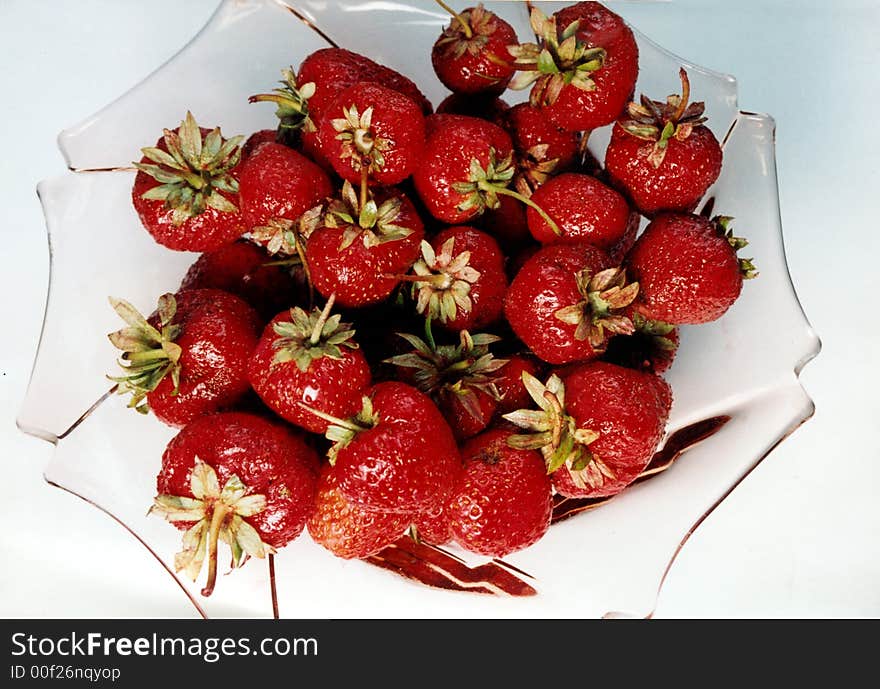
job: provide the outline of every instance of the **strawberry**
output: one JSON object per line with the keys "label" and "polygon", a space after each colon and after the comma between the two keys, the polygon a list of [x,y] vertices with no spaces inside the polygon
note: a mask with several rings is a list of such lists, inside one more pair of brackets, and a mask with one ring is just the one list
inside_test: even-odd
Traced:
{"label": "strawberry", "polygon": [[411,526],[411,533],[417,541],[439,546],[449,544],[453,539],[448,507],[451,492],[449,496],[444,496],[433,506],[422,511],[415,517]]}
{"label": "strawberry", "polygon": [[624,237],[632,220],[632,213],[624,197],[592,176],[575,173],[564,173],[550,179],[536,190],[531,198],[554,219],[562,235],[556,235],[539,214],[529,208],[527,212],[527,221],[533,237],[544,244],[560,241],[583,241],[605,249],[610,249]]}
{"label": "strawberry", "polygon": [[513,57],[506,48],[518,42],[516,33],[511,25],[480,4],[456,13],[443,3],[439,2],[454,17],[433,45],[431,56],[433,68],[440,81],[452,92],[466,94],[502,94],[514,74]]}
{"label": "strawberry", "polygon": [[255,131],[246,139],[241,150],[241,160],[244,161],[249,157],[264,143],[277,143],[277,134],[276,130],[266,129]]}
{"label": "strawberry", "polygon": [[305,301],[308,296],[304,288],[302,270],[292,272],[290,268],[274,264],[266,252],[251,242],[241,240],[202,254],[189,268],[180,285],[179,290],[202,289],[219,289],[241,297],[257,310],[266,322],[285,307]]}
{"label": "strawberry", "polygon": [[427,136],[423,160],[413,173],[413,181],[419,196],[431,214],[437,219],[450,224],[465,223],[487,210],[499,207],[498,196],[506,195],[516,198],[527,205],[534,206],[533,202],[508,187],[514,175],[512,142],[508,134],[499,126],[481,119],[462,115],[436,114],[426,118]]}
{"label": "strawberry", "polygon": [[410,523],[410,517],[405,513],[369,510],[347,499],[339,487],[338,473],[334,467],[325,464],[321,472],[318,484],[314,511],[307,524],[308,531],[312,539],[338,557],[349,559],[365,558],[378,552],[403,536]]}
{"label": "strawberry", "polygon": [[541,110],[527,103],[520,103],[505,113],[500,123],[511,136],[514,147],[517,172],[514,181],[514,187],[525,196],[529,196],[552,176],[572,168],[577,157],[579,144],[577,134],[560,128],[546,118]]}
{"label": "strawberry", "polygon": [[638,48],[632,32],[622,18],[597,2],[581,2],[562,9],[549,17],[533,6],[531,12],[531,25],[538,39],[538,43],[525,43],[511,50],[521,71],[510,83],[511,89],[523,89],[531,86],[530,103],[541,110],[555,125],[572,132],[592,130],[614,122],[623,111],[632,95],[638,74]]}
{"label": "strawberry", "polygon": [[733,236],[730,224],[733,218],[718,216],[711,220],[698,215],[669,213],[657,216],[644,230],[627,256],[627,265],[641,286],[636,308],[648,318],[674,324],[697,324],[718,320],[739,297],[744,279],[754,278],[757,274],[751,259],[737,259],[737,251],[748,244],[746,240]]}
{"label": "strawberry", "polygon": [[223,138],[219,128],[209,130],[199,127],[191,113],[187,113],[177,130],[166,130],[155,146],[142,149],[143,157],[134,164],[138,170],[132,189],[133,205],[144,227],[158,243],[172,250],[201,252],[213,249],[232,242],[245,232],[246,227],[238,207],[238,167],[241,155],[240,144],[244,137]]}
{"label": "strawberry", "polygon": [[[367,57],[346,49],[338,48],[324,48],[313,52],[303,60],[296,75],[295,83],[300,84],[300,90],[308,93],[308,111],[314,122],[319,122],[327,107],[340,91],[359,82],[369,81],[380,84],[403,94],[419,105],[425,115],[432,113],[432,105],[413,81],[398,72]],[[313,83],[313,87],[306,86]]]}
{"label": "strawberry", "polygon": [[388,297],[400,282],[400,275],[406,273],[417,258],[425,228],[412,202],[401,192],[392,188],[381,189],[372,194],[362,187],[360,197],[349,182],[343,185],[341,197],[331,201],[322,216],[317,228],[309,234],[306,246],[306,259],[311,279],[316,289],[327,297],[334,293],[338,304],[347,307],[359,307],[380,302]]}
{"label": "strawberry", "polygon": [[400,182],[410,176],[422,156],[425,141],[424,118],[418,105],[405,95],[377,83],[359,82],[344,90],[328,105],[318,126],[318,137],[322,151],[340,176],[353,183],[392,185]]}
{"label": "strawberry", "polygon": [[605,158],[607,171],[613,183],[626,193],[640,212],[649,217],[664,211],[688,213],[694,210],[709,188],[720,176],[723,158],[721,146],[712,131],[704,125],[707,119],[704,115],[705,106],[703,102],[688,103],[690,88],[687,72],[681,68],[682,95],[669,95],[665,103],[642,96],[640,104],[630,103],[625,117],[615,124]]}
{"label": "strawberry", "polygon": [[426,327],[428,343],[411,334],[399,334],[414,348],[410,352],[389,358],[387,362],[406,370],[411,368],[411,381],[418,389],[431,397],[449,423],[457,440],[461,441],[483,430],[491,421],[501,396],[493,382],[497,371],[507,365],[507,359],[495,359],[487,346],[502,339],[494,335],[484,334],[470,335],[466,329],[459,332],[459,343],[455,345],[436,345],[430,329]]}
{"label": "strawberry", "polygon": [[205,558],[208,562],[207,582],[201,594],[208,597],[213,591],[217,572],[218,542],[223,541],[231,547],[233,567],[240,567],[250,557],[263,558],[300,536],[313,510],[318,462],[317,454],[297,435],[280,425],[251,414],[227,412],[203,416],[184,427],[169,443],[162,457],[162,466],[157,478],[157,496],[150,511],[163,517],[185,532],[182,551],[175,555],[174,566],[196,581]]}
{"label": "strawberry", "polygon": [[300,231],[300,221],[307,212],[324,202],[334,191],[329,177],[321,168],[303,155],[284,145],[270,142],[262,144],[242,163],[240,175],[240,195],[243,214],[252,240],[266,247],[270,253],[297,254],[302,258]]}
{"label": "strawberry", "polygon": [[508,442],[515,432],[504,429],[492,429],[473,438],[462,447],[464,468],[457,482],[447,509],[454,540],[466,550],[490,557],[502,557],[536,543],[549,529],[552,509],[551,484],[542,455],[535,450],[513,448]]}
{"label": "strawberry", "polygon": [[503,415],[526,407],[530,402],[528,391],[523,383],[522,374],[525,372],[537,378],[542,372],[543,364],[535,358],[526,354],[514,354],[509,357],[506,364],[494,375],[493,382],[500,396],[497,407],[497,413]]}
{"label": "strawberry", "polygon": [[609,257],[603,250],[583,242],[546,245],[525,262],[512,282],[505,298],[505,315],[516,335],[544,362],[559,364],[591,359],[602,353],[611,334],[632,333],[632,322],[620,312],[636,298],[640,286],[636,283],[628,283],[623,268],[612,267]]}
{"label": "strawberry", "polygon": [[469,226],[453,226],[442,231],[429,242],[422,241],[422,258],[413,265],[414,274],[405,278],[413,284],[413,296],[417,298],[416,311],[452,330],[473,330],[493,323],[501,316],[507,284],[504,265],[504,257],[496,241],[489,235]]}
{"label": "strawberry", "polygon": [[266,405],[284,419],[315,433],[325,433],[328,426],[327,422],[302,408],[301,403],[325,413],[343,417],[357,413],[363,392],[371,383],[370,368],[353,337],[355,333],[349,323],[341,323],[341,315],[330,316],[334,301],[331,297],[322,309],[315,308],[310,314],[297,306],[277,315],[265,329],[250,359],[248,374],[251,385]]}
{"label": "strawberry", "polygon": [[638,477],[650,461],[663,437],[672,401],[671,389],[663,379],[655,375],[618,366],[605,362],[593,361],[574,366],[561,377],[553,374],[545,384],[524,373],[524,381],[538,409],[517,411],[503,417],[531,433],[511,437],[508,442],[518,449],[541,449],[556,491],[567,497],[607,497],[619,493]]}
{"label": "strawberry", "polygon": [[488,209],[478,218],[478,225],[481,229],[494,237],[506,255],[514,254],[524,247],[533,245],[538,246],[530,233],[526,218],[526,207],[517,200],[508,196],[499,196],[498,201],[498,207],[494,209]]}
{"label": "strawberry", "polygon": [[646,318],[631,305],[625,311],[633,322],[634,332],[630,335],[615,335],[610,340],[603,360],[623,366],[658,374],[665,373],[672,364],[679,346],[679,329],[670,324]]}
{"label": "strawberry", "polygon": [[348,501],[370,510],[404,513],[412,517],[423,509],[435,504],[439,496],[449,491],[460,466],[460,458],[452,431],[440,412],[430,398],[410,385],[388,380],[367,389],[362,401],[362,408],[355,417],[343,420],[312,410],[317,415],[332,422],[325,436],[335,443],[328,453],[329,462],[334,466],[339,489]]}
{"label": "strawberry", "polygon": [[239,297],[216,289],[198,289],[164,294],[159,299],[157,310],[147,320],[127,302],[111,297],[110,302],[117,314],[127,323],[127,327],[108,335],[111,342],[123,352],[119,362],[126,374],[111,379],[118,383],[118,394],[131,394],[129,406],[145,414],[150,409],[159,420],[170,426],[181,427],[201,415],[219,410],[233,404],[249,390],[246,371],[248,359],[257,343],[260,320],[255,310]]}

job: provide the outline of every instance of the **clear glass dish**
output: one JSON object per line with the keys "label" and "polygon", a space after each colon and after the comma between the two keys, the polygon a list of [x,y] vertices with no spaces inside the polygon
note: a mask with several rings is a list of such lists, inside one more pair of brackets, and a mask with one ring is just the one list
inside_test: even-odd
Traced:
{"label": "clear glass dish", "polygon": [[[247,96],[273,88],[283,66],[296,65],[309,53],[332,43],[367,54],[415,79],[435,105],[448,94],[434,77],[428,49],[448,18],[433,1],[421,2],[225,0],[202,31],[170,61],[103,110],[59,135],[59,146],[72,172],[38,184],[50,239],[51,277],[45,320],[30,384],[17,421],[22,430],[57,444],[45,480],[87,500],[118,521],[156,556],[201,615],[219,617],[384,618],[509,617],[588,618],[612,615],[650,616],[666,572],[684,543],[705,518],[770,451],[812,415],[813,404],[798,382],[799,371],[821,348],[801,308],[787,270],[780,220],[774,151],[774,121],[768,116],[738,111],[735,79],[692,65],[662,49],[636,30],[642,66],[637,90],[658,98],[678,91],[678,67],[687,67],[696,99],[706,101],[709,124],[724,143],[725,161],[721,178],[707,196],[715,211],[734,217],[737,235],[748,237],[760,274],[721,321],[683,330],[678,360],[666,377],[676,394],[665,449],[657,458],[656,474],[605,503],[557,522],[541,542],[500,562],[488,562],[451,547],[442,551],[391,552],[371,562],[337,560],[304,535],[268,562],[254,561],[222,580],[210,599],[199,595],[200,586],[172,572],[180,533],[146,512],[153,498],[160,455],[175,431],[126,409],[124,399],[109,393],[105,375],[113,369],[116,353],[104,335],[119,326],[106,297],[119,295],[148,312],[161,292],[173,291],[196,255],[164,250],[143,231],[131,205],[132,162],[165,126],[174,126],[189,108],[200,122],[220,125],[227,136],[275,126],[272,107],[247,104]],[[530,33],[525,2],[487,2],[525,38]],[[426,566],[447,589],[393,574],[402,564],[410,574]],[[497,587],[536,595],[480,595],[487,573]],[[609,129],[591,135],[590,147],[601,161]],[[527,94],[509,92],[503,97],[513,104]],[[568,3],[540,3],[547,13]],[[441,567],[425,565],[425,559],[437,559]]]}

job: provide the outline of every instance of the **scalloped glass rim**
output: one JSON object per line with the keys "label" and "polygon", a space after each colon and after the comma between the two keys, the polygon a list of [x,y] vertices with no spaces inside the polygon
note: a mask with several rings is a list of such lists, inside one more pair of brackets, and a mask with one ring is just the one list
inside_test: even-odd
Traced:
{"label": "scalloped glass rim", "polygon": [[[525,600],[426,589],[361,562],[340,561],[325,554],[304,535],[275,557],[277,592],[281,613],[305,617],[527,617],[594,617],[607,614],[650,615],[668,569],[689,536],[754,467],[813,413],[813,405],[796,378],[804,366],[821,348],[802,310],[787,269],[778,206],[772,117],[737,111],[735,79],[685,62],[636,32],[643,58],[638,89],[656,96],[676,90],[678,65],[687,67],[696,93],[705,96],[712,126],[725,143],[725,173],[706,197],[736,219],[755,249],[761,277],[720,322],[683,331],[681,357],[668,376],[677,395],[669,432],[722,413],[733,419],[714,436],[691,448],[671,471],[633,487],[599,509],[557,525],[539,544],[506,560],[535,576],[539,595]],[[343,35],[351,13],[369,10],[347,47],[365,53],[393,12],[394,23],[413,35],[432,36],[447,19],[433,3],[345,2],[332,10],[323,2],[282,3],[276,0],[225,0],[194,39],[162,67],[98,113],[58,135],[59,146],[73,174],[42,181],[37,189],[45,212],[50,250],[50,279],[44,323],[28,390],[17,423],[22,430],[58,445],[45,473],[48,482],[90,501],[124,526],[154,554],[203,616],[248,617],[272,615],[268,568],[255,562],[222,581],[212,599],[201,599],[196,586],[177,577],[169,564],[178,535],[164,523],[143,517],[143,506],[152,496],[155,460],[174,431],[129,414],[118,397],[109,395],[103,375],[116,357],[109,343],[84,340],[79,349],[63,335],[75,328],[104,333],[116,328],[114,313],[104,306],[107,294],[121,292],[137,306],[148,309],[159,292],[174,288],[195,255],[162,250],[140,229],[129,200],[132,152],[180,115],[177,105],[155,97],[207,59],[229,61],[238,68],[225,96],[193,93],[198,119],[221,124],[225,131],[246,133],[272,125],[272,110],[245,105],[246,96],[268,86],[266,75]],[[392,52],[374,57],[429,85],[424,40],[391,43]],[[591,589],[580,601],[570,601],[561,582],[585,568],[590,571]],[[529,31],[523,3],[491,3],[524,36]],[[775,326],[758,352],[749,349],[745,326],[762,327],[771,315]],[[610,127],[591,135],[590,147],[601,161]],[[230,34],[251,59],[243,65],[228,48]],[[62,389],[52,385],[60,368],[72,382]],[[93,258],[93,273],[83,276],[79,256]],[[436,85],[425,90],[436,105],[446,92]],[[647,533],[641,518],[662,513]],[[321,582],[304,597],[301,582]],[[134,126],[127,114],[136,108],[142,115]],[[297,52],[284,40],[295,32]],[[548,12],[568,3],[542,3]],[[507,92],[511,103],[526,96]],[[128,280],[137,261],[137,282]],[[96,239],[84,247],[84,232]],[[133,449],[127,440],[133,434],[138,440]],[[480,560],[456,551],[471,563]],[[590,562],[589,553],[604,554]],[[731,367],[729,354],[740,359]]]}

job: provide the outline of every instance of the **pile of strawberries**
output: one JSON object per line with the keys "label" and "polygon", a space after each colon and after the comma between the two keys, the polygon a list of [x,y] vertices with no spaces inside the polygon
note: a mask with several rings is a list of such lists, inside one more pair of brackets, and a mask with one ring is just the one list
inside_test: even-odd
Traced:
{"label": "pile of strawberries", "polygon": [[[249,100],[276,104],[279,128],[226,139],[218,129],[200,128],[191,114],[142,153],[131,196],[145,230],[170,250],[201,252],[175,292],[162,295],[153,314],[145,318],[124,300],[110,300],[127,326],[109,336],[121,355],[122,374],[113,378],[134,407],[179,430],[164,452],[152,510],[185,531],[175,567],[195,579],[208,562],[205,596],[214,589],[219,541],[231,548],[233,566],[275,552],[306,530],[314,541],[342,558],[367,558],[406,534],[431,544],[449,544],[498,558],[536,543],[549,529],[553,497],[609,497],[628,487],[646,467],[665,434],[673,393],[661,375],[674,361],[680,325],[713,322],[733,304],[755,267],[736,253],[746,242],[731,235],[730,219],[692,213],[721,172],[722,148],[705,123],[703,103],[690,102],[688,76],[681,70],[682,94],[632,102],[639,65],[634,35],[619,16],[595,2],[580,2],[549,16],[532,9],[533,42],[520,43],[512,27],[482,5],[456,13],[431,49],[435,73],[452,94],[435,109],[411,79],[362,55],[338,47],[318,50],[284,73],[280,88]],[[614,123],[603,166],[586,149],[590,131]],[[531,88],[529,101],[511,107],[500,98],[507,89]]]}

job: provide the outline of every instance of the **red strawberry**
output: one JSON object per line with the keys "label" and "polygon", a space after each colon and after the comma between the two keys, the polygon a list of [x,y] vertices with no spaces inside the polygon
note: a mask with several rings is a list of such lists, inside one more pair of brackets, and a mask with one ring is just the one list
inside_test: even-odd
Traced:
{"label": "red strawberry", "polygon": [[688,213],[694,210],[709,188],[718,178],[721,172],[723,156],[720,144],[710,129],[704,125],[704,102],[688,104],[690,88],[686,72],[682,68],[680,75],[682,82],[682,95],[670,95],[665,103],[642,96],[640,104],[630,103],[626,117],[615,124],[605,158],[606,168],[613,183],[623,190],[642,213],[649,217],[663,211]]}
{"label": "red strawberry", "polygon": [[300,85],[300,90],[306,90],[306,85],[310,83],[314,84],[313,90],[308,99],[309,113],[315,123],[319,121],[328,106],[340,91],[358,82],[369,81],[377,83],[401,93],[416,102],[426,115],[432,112],[432,106],[414,82],[400,73],[365,56],[342,48],[324,48],[316,51],[307,56],[300,65],[295,82]]}
{"label": "red strawberry", "polygon": [[638,48],[632,32],[620,17],[597,2],[582,2],[567,7],[548,17],[534,6],[531,12],[531,24],[539,42],[535,44],[524,44],[512,50],[520,67],[532,67],[532,71],[522,71],[510,84],[510,88],[521,89],[533,84],[530,96],[530,104],[539,108],[556,124],[569,132],[591,130],[611,123],[621,114],[632,95],[638,74]]}
{"label": "red strawberry", "polygon": [[521,410],[505,416],[507,420],[533,433],[509,438],[514,448],[541,449],[557,492],[567,497],[605,497],[617,494],[633,482],[649,463],[663,437],[672,401],[670,386],[656,375],[595,361],[574,366],[561,378],[553,374],[544,385],[526,374],[525,383],[539,410]]}
{"label": "red strawberry", "polygon": [[342,91],[327,107],[318,126],[318,136],[322,152],[340,176],[353,183],[392,185],[400,182],[410,176],[422,156],[425,141],[424,118],[419,106],[405,95],[375,83],[359,82]]}
{"label": "red strawberry", "polygon": [[634,300],[639,288],[637,283],[627,283],[623,269],[613,267],[607,254],[601,249],[582,242],[547,245],[525,263],[512,282],[505,298],[505,315],[516,335],[541,359],[549,363],[558,364],[591,359],[602,353],[611,334],[632,332],[632,322],[619,312]]}
{"label": "red strawberry", "polygon": [[496,412],[503,415],[526,407],[530,402],[530,397],[521,377],[524,372],[536,377],[541,374],[543,367],[540,361],[531,356],[520,354],[514,354],[508,358],[507,363],[494,376],[493,383],[500,396]]}
{"label": "red strawberry", "polygon": [[527,219],[531,233],[539,241],[546,243],[561,241],[584,241],[608,250],[622,239],[630,226],[632,213],[624,197],[592,176],[574,173],[564,173],[550,179],[536,190],[531,199],[555,220],[562,235],[556,235],[539,214],[529,207],[527,211]]}
{"label": "red strawberry", "polygon": [[473,330],[493,323],[501,316],[507,284],[504,265],[504,257],[496,241],[489,235],[467,226],[455,226],[444,229],[429,242],[422,242],[422,258],[413,265],[415,274],[406,278],[413,283],[413,295],[417,297],[416,311],[452,330]]}
{"label": "red strawberry", "polygon": [[241,160],[244,161],[254,153],[264,143],[277,143],[277,130],[266,129],[256,131],[247,138],[241,149]]}
{"label": "red strawberry", "polygon": [[335,442],[329,453],[330,462],[335,466],[339,489],[348,501],[368,509],[402,513],[412,516],[435,503],[439,496],[450,489],[460,465],[460,456],[450,427],[429,397],[407,384],[388,381],[376,384],[365,393],[362,409],[355,418],[334,421],[325,435]]}
{"label": "red strawberry", "polygon": [[320,167],[301,154],[286,146],[276,143],[264,143],[242,164],[240,175],[240,195],[243,214],[253,240],[266,247],[270,253],[301,254],[299,222],[306,212],[323,203],[334,191],[329,177]]}
{"label": "red strawberry", "polygon": [[427,328],[428,343],[411,334],[400,334],[415,350],[389,358],[387,362],[404,369],[404,373],[418,389],[431,397],[449,423],[457,440],[465,439],[483,430],[490,422],[495,412],[500,395],[493,382],[496,372],[508,362],[504,359],[495,359],[487,346],[502,339],[496,336],[487,334],[470,335],[465,329],[459,333],[459,343],[455,345],[437,345]]}
{"label": "red strawberry", "polygon": [[577,134],[560,128],[547,119],[543,111],[526,103],[521,103],[510,109],[503,117],[500,123],[511,136],[514,146],[517,171],[513,185],[520,193],[529,196],[552,176],[571,169],[577,158],[579,144]]}
{"label": "red strawberry", "polygon": [[360,407],[362,393],[371,383],[370,368],[353,338],[354,334],[349,323],[341,323],[341,315],[329,316],[334,302],[331,298],[322,310],[316,308],[310,314],[298,307],[277,315],[265,329],[251,357],[248,373],[251,384],[266,405],[284,419],[315,433],[325,433],[329,423],[303,408],[301,403],[330,415],[344,417],[355,414]]}
{"label": "red strawberry", "polygon": [[433,68],[439,79],[448,89],[456,93],[477,94],[499,94],[503,92],[514,74],[513,57],[506,48],[518,42],[516,33],[511,25],[480,4],[457,13],[451,12],[454,17],[434,44],[431,56]]}
{"label": "red strawberry", "polygon": [[208,559],[208,576],[201,595],[208,596],[213,592],[217,571],[218,541],[226,542],[231,547],[233,567],[239,567],[250,557],[262,558],[287,544],[299,536],[313,510],[318,462],[318,456],[299,436],[277,424],[251,414],[228,412],[204,416],[187,425],[169,443],[162,457],[162,467],[157,477],[157,494],[150,512],[159,514],[185,532],[182,551],[175,556],[175,570],[185,572],[195,582],[204,560]]}
{"label": "red strawberry", "polygon": [[350,183],[345,182],[340,199],[333,200],[324,213],[318,228],[309,235],[306,246],[306,258],[312,282],[319,292],[328,297],[334,293],[340,306],[359,307],[380,302],[388,297],[400,282],[399,275],[406,273],[417,258],[424,233],[423,223],[411,201],[401,192],[392,188],[378,190],[360,198]]}
{"label": "red strawberry", "polygon": [[272,265],[272,260],[265,251],[251,242],[240,240],[203,254],[190,266],[180,285],[179,290],[200,289],[219,289],[241,297],[257,310],[266,322],[284,308],[302,302],[307,298],[302,270],[292,273],[290,268],[280,265]]}
{"label": "red strawberry", "polygon": [[245,368],[257,341],[261,321],[255,310],[239,297],[212,288],[164,294],[159,300],[158,310],[145,320],[127,301],[111,298],[111,306],[129,326],[109,335],[111,342],[123,352],[120,363],[126,375],[110,378],[118,383],[118,393],[132,395],[129,405],[144,413],[150,409],[161,422],[179,428],[197,417],[232,405],[250,389]]}
{"label": "red strawberry", "polygon": [[487,209],[479,219],[479,227],[494,237],[506,255],[510,255],[527,246],[536,245],[530,233],[526,219],[526,207],[516,199],[508,196],[499,196],[498,201],[498,207],[494,209]]}
{"label": "red strawberry", "polygon": [[453,539],[448,508],[449,496],[445,496],[433,506],[419,513],[414,519],[412,524],[414,536],[418,541],[438,546],[450,543]]}
{"label": "red strawberry", "polygon": [[315,509],[307,525],[311,538],[336,556],[347,559],[365,558],[378,552],[403,536],[410,523],[410,517],[405,513],[369,510],[347,499],[339,488],[338,473],[334,467],[326,465],[322,470],[318,483]]}
{"label": "red strawberry", "polygon": [[757,276],[752,259],[737,259],[737,251],[747,245],[747,241],[733,236],[729,225],[732,218],[720,216],[710,220],[700,216],[684,214],[661,214],[653,220],[638,239],[627,257],[627,264],[641,287],[636,308],[649,318],[673,324],[697,324],[713,321],[721,317],[737,299],[742,289],[743,280]]}
{"label": "red strawberry", "polygon": [[225,140],[218,129],[209,130],[199,127],[191,113],[188,112],[178,129],[165,131],[154,147],[142,149],[143,157],[135,165],[138,169],[132,189],[132,203],[144,227],[158,243],[173,250],[186,251],[207,251],[232,242],[244,233],[246,228],[238,207],[238,166],[241,155],[240,143],[244,137],[238,136]]}
{"label": "red strawberry", "polygon": [[672,364],[679,346],[679,331],[675,326],[661,321],[650,320],[634,309],[632,304],[626,311],[634,326],[634,332],[630,335],[615,335],[610,340],[603,360],[623,366],[653,373],[660,374],[668,370]]}
{"label": "red strawberry", "polygon": [[447,509],[455,541],[468,551],[491,557],[502,557],[536,543],[549,529],[552,509],[551,484],[541,453],[534,450],[513,448],[507,443],[515,432],[502,429],[493,429],[473,438],[462,447],[464,466]]}
{"label": "red strawberry", "polygon": [[622,263],[636,241],[641,225],[642,217],[637,211],[633,211],[630,215],[630,220],[623,236],[612,246],[608,248],[609,255],[614,263],[618,264]]}

